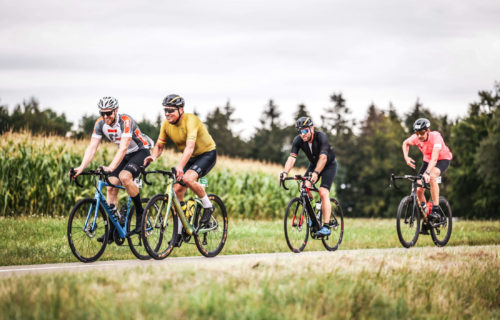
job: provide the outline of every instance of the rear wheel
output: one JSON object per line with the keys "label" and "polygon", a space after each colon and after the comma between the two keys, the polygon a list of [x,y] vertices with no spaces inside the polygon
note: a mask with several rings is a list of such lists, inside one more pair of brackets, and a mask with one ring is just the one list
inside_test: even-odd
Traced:
{"label": "rear wheel", "polygon": [[330,251],[334,251],[337,250],[342,241],[343,237],[344,226],[343,217],[343,212],[341,207],[337,200],[333,198],[330,199],[331,205],[331,209],[332,209],[329,223],[331,232],[330,236],[321,238],[325,248]]}
{"label": "rear wheel", "polygon": [[405,196],[401,201],[398,207],[397,216],[397,231],[398,237],[401,243],[405,248],[409,248],[415,245],[418,239],[420,228],[420,213],[418,208],[415,204],[411,196]]}
{"label": "rear wheel", "polygon": [[[96,200],[88,198],[78,201],[72,210],[68,219],[67,232],[68,240],[71,250],[77,259],[83,262],[92,262],[97,260],[103,253],[107,245],[109,235],[108,228],[108,221],[101,206],[97,211],[97,218],[96,215]],[[102,243],[96,240],[103,235]]]}
{"label": "rear wheel", "polygon": [[144,246],[149,255],[155,259],[160,260],[165,258],[172,253],[174,241],[177,236],[177,215],[173,206],[168,211],[168,203],[169,195],[163,194],[157,194],[150,199],[144,208],[143,221],[143,228],[141,235]]}
{"label": "rear wheel", "polygon": [[[209,221],[209,227],[210,231],[200,234],[194,234],[195,243],[200,253],[207,257],[213,257],[219,254],[223,248],[227,239],[228,229],[228,219],[226,209],[221,199],[217,196],[213,194],[209,194],[208,196],[213,205],[214,209]],[[202,210],[200,210],[200,214],[197,215],[197,220],[200,220],[202,215]],[[197,221],[194,224],[195,228],[199,225]]]}
{"label": "rear wheel", "polygon": [[284,228],[285,238],[288,246],[292,252],[299,253],[304,250],[308,240],[309,232],[309,227],[307,214],[301,202],[300,198],[296,197],[291,200],[288,205],[285,212],[284,223]]}
{"label": "rear wheel", "polygon": [[[145,247],[144,247],[142,238],[140,234],[135,234],[127,237],[128,244],[132,252],[138,259],[143,260],[148,260],[152,257],[148,253]],[[128,234],[136,228],[136,214],[137,214],[135,206],[131,207],[126,229]],[[150,198],[142,198],[141,201],[143,205],[146,205]]]}
{"label": "rear wheel", "polygon": [[446,198],[440,196],[439,202],[440,212],[439,210],[440,220],[437,222],[432,223],[431,228],[431,236],[435,245],[440,247],[445,246],[448,242],[451,236],[452,230],[452,214],[451,207],[449,203]]}

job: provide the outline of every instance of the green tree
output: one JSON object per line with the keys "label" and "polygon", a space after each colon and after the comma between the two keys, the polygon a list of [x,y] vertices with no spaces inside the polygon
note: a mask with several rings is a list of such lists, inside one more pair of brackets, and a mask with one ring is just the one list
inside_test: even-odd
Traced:
{"label": "green tree", "polygon": [[497,174],[498,168],[499,150],[498,146],[499,128],[498,123],[500,99],[500,85],[496,82],[493,91],[479,91],[479,101],[470,104],[467,117],[456,124],[451,131],[452,140],[450,145],[454,156],[448,173],[451,185],[450,200],[456,216],[471,218],[498,218],[497,211],[500,204],[500,182]]}
{"label": "green tree", "polygon": [[248,155],[245,146],[245,142],[232,130],[232,126],[242,121],[234,118],[235,109],[228,101],[223,108],[217,107],[211,112],[208,113],[205,123],[210,134],[216,143],[217,147],[217,152],[221,154],[236,157],[245,157]]}
{"label": "green tree", "polygon": [[250,157],[256,159],[278,163],[281,163],[283,156],[283,148],[285,140],[285,133],[279,118],[281,114],[278,107],[273,100],[269,100],[260,119],[260,126],[252,137],[250,143]]}

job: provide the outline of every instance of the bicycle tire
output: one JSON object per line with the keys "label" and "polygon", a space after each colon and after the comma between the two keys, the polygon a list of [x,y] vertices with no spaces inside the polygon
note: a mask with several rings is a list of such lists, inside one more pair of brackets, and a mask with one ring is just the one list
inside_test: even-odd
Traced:
{"label": "bicycle tire", "polygon": [[[92,212],[88,220],[87,226],[91,226],[95,212],[95,207],[97,203],[95,199],[85,198],[76,203],[71,212],[68,219],[67,232],[68,241],[72,252],[79,261],[87,263],[96,261],[104,253],[109,236],[109,225],[107,217],[100,206],[98,210],[98,215],[96,222],[96,228],[93,230],[84,231],[85,222],[88,218],[90,209]],[[104,235],[102,243],[98,242],[97,238],[102,235]]]}
{"label": "bicycle tire", "polygon": [[322,242],[325,248],[329,251],[333,251],[337,250],[342,241],[343,237],[344,227],[343,215],[343,211],[340,205],[336,199],[330,197],[330,201],[332,204],[332,210],[330,220],[330,229],[331,233],[330,236],[322,238]]}
{"label": "bicycle tire", "polygon": [[[140,234],[135,234],[127,237],[127,241],[130,249],[134,256],[141,260],[147,260],[151,259],[151,257],[144,246],[142,238]],[[127,229],[126,227],[127,235],[131,230],[135,230],[136,225],[135,221],[132,225],[133,216],[134,218],[136,214],[136,209],[133,204],[130,210],[131,214],[129,216],[127,224]],[[144,206],[149,200],[149,198],[141,198],[141,202]]]}
{"label": "bicycle tire", "polygon": [[[177,215],[173,205],[167,217],[167,206],[169,195],[165,194],[157,194],[150,199],[144,208],[143,221],[143,229],[141,233],[143,244],[149,255],[156,260],[160,260],[164,259],[170,255],[174,247],[173,245],[177,237]],[[166,227],[164,225],[166,219]]]}
{"label": "bicycle tire", "polygon": [[[436,227],[431,227],[431,236],[436,246],[440,247],[445,246],[448,242],[451,236],[452,230],[452,212],[451,207],[449,203],[446,198],[440,196],[439,201],[440,212],[439,213],[444,224],[440,226]],[[444,233],[444,236],[441,240],[440,236],[444,228],[446,229]]]}
{"label": "bicycle tire", "polygon": [[309,234],[309,218],[303,206],[300,198],[296,197],[291,199],[287,206],[284,217],[284,229],[285,237],[287,244],[291,251],[295,253],[299,253],[303,251],[306,246],[308,240]]}
{"label": "bicycle tire", "polygon": [[419,234],[420,230],[420,213],[417,206],[414,202],[412,196],[405,196],[401,201],[398,207],[396,224],[398,237],[401,244],[406,248],[410,248],[415,245],[418,239]]}
{"label": "bicycle tire", "polygon": [[[204,257],[215,257],[220,253],[224,246],[227,239],[228,229],[228,220],[226,208],[222,200],[217,196],[213,194],[209,194],[208,196],[214,207],[214,209],[209,224],[215,229],[202,234],[194,234],[195,243],[198,250]],[[197,219],[194,224],[195,228],[198,226],[198,223],[201,218],[202,214],[198,214]]]}

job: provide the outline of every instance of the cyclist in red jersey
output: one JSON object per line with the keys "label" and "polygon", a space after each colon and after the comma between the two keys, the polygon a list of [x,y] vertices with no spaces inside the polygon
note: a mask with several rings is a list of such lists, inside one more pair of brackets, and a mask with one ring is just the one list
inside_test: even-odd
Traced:
{"label": "cyclist in red jersey", "polygon": [[[415,162],[408,154],[410,145],[415,145],[423,152],[423,163],[419,171],[427,183],[430,183],[431,196],[433,205],[432,210],[429,216],[432,220],[440,217],[437,213],[439,209],[439,188],[438,179],[447,169],[453,157],[451,151],[446,145],[440,133],[436,131],[430,131],[430,120],[422,118],[416,120],[413,126],[414,134],[403,142],[402,147],[405,161],[411,168],[415,169]],[[425,188],[417,188],[417,196],[423,207],[426,208],[426,201],[424,192]],[[426,227],[421,232],[426,233]]]}

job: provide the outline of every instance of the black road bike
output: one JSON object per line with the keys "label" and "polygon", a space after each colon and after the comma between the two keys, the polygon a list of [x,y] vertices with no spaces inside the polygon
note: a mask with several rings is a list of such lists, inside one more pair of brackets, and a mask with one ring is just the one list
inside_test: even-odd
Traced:
{"label": "black road bike", "polygon": [[291,251],[298,253],[304,250],[308,240],[309,235],[314,239],[321,240],[325,248],[330,251],[337,250],[342,241],[344,228],[343,213],[342,209],[338,201],[334,198],[330,198],[331,206],[332,210],[329,223],[331,232],[330,236],[320,236],[316,233],[321,229],[323,220],[321,206],[319,201],[314,208],[308,195],[308,191],[320,192],[311,182],[311,187],[307,187],[305,182],[310,180],[300,175],[283,179],[279,183],[285,190],[289,190],[286,186],[286,180],[297,180],[300,196],[290,200],[286,209],[284,219],[284,231],[287,244]]}
{"label": "black road bike", "polygon": [[432,222],[426,215],[423,207],[417,197],[416,191],[418,187],[422,186],[427,190],[431,189],[425,181],[422,175],[412,175],[396,176],[391,173],[391,183],[398,191],[399,189],[395,181],[404,179],[412,182],[411,192],[409,196],[404,196],[398,207],[397,214],[397,221],[396,225],[397,229],[398,237],[401,243],[405,248],[409,248],[415,245],[418,239],[420,232],[425,225],[430,232],[432,239],[436,246],[441,247],[446,245],[451,237],[452,229],[452,212],[451,207],[447,199],[441,195],[439,198],[439,218]]}

